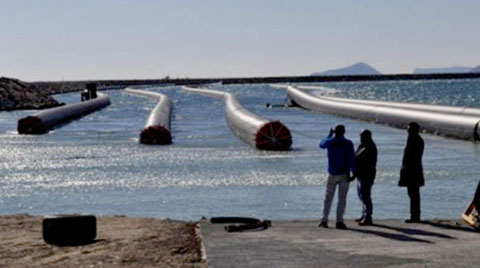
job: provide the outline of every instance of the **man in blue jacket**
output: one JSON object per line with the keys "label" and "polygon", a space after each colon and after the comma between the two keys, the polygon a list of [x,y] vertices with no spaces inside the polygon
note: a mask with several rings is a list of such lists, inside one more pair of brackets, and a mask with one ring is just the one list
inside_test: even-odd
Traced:
{"label": "man in blue jacket", "polygon": [[327,149],[328,161],[328,178],[324,203],[323,216],[319,227],[328,228],[328,220],[331,204],[338,184],[338,201],[337,210],[336,229],[346,229],[343,219],[346,205],[346,199],[351,178],[350,172],[355,173],[355,156],[353,143],[344,137],[345,129],[344,125],[339,124],[333,129],[331,129],[329,135],[320,142],[320,148]]}

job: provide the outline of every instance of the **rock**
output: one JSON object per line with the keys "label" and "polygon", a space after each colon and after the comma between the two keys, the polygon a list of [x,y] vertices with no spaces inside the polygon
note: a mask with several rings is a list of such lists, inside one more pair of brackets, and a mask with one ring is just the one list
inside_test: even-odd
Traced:
{"label": "rock", "polygon": [[17,79],[13,79],[2,77],[0,77],[0,111],[5,111],[23,109],[40,109],[53,107],[63,105],[59,103],[45,91],[39,90],[35,85],[23,82]]}
{"label": "rock", "polygon": [[361,62],[354,64],[343,68],[337,69],[328,70],[324,72],[317,72],[310,75],[312,76],[331,76],[352,75],[381,75],[381,73],[371,66],[365,63]]}

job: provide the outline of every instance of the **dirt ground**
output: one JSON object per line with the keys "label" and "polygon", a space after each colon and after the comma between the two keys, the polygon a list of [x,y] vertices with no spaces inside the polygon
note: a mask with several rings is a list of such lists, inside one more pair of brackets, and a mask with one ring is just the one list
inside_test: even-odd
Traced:
{"label": "dirt ground", "polygon": [[77,268],[88,267],[207,267],[206,263],[202,256],[201,239],[198,235],[198,225],[195,223],[147,218],[135,218],[119,216],[105,216],[97,217],[97,235],[94,243],[81,246],[62,247],[50,245],[45,243],[42,236],[42,217],[23,215],[0,216],[0,267],[24,268],[29,267],[61,267],[66,268],[73,267]]}

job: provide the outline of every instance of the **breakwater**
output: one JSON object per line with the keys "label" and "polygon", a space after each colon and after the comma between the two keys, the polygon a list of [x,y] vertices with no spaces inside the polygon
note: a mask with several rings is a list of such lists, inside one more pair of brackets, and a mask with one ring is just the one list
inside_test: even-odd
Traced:
{"label": "breakwater", "polygon": [[180,78],[174,79],[170,78],[158,79],[143,79],[121,80],[99,80],[77,81],[62,81],[30,82],[42,91],[47,91],[51,94],[62,93],[83,90],[87,83],[96,83],[99,89],[122,89],[129,86],[148,85],[194,85],[220,82],[224,84],[245,84],[274,83],[297,83],[320,82],[344,82],[367,81],[424,80],[469,79],[473,79],[480,78],[480,73],[446,73],[442,74],[399,74],[377,75],[354,75],[332,76],[282,76],[260,77],[240,77],[236,78],[232,77],[220,78]]}

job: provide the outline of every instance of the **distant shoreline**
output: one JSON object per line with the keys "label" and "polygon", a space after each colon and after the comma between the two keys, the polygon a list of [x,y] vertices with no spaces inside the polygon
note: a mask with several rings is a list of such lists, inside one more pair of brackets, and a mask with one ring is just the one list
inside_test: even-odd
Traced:
{"label": "distant shoreline", "polygon": [[171,78],[158,79],[105,80],[62,81],[48,81],[26,82],[15,79],[0,77],[0,111],[6,111],[28,109],[41,109],[61,105],[53,99],[50,95],[71,92],[83,91],[88,83],[95,83],[99,90],[121,89],[131,86],[144,86],[195,85],[215,83],[230,84],[289,83],[309,83],[316,82],[320,83],[335,82],[381,81],[416,80],[468,79],[476,79],[480,78],[480,73],[441,73],[437,74],[400,74],[378,75],[349,75],[327,76],[294,76],[262,77],[216,78],[186,78],[170,79]]}
{"label": "distant shoreline", "polygon": [[123,88],[129,86],[152,85],[158,85],[162,86],[171,85],[189,85],[215,83],[232,84],[244,84],[273,83],[300,83],[323,82],[347,82],[370,81],[384,81],[407,80],[436,80],[459,79],[473,79],[480,78],[480,73],[442,73],[440,74],[399,74],[377,75],[350,75],[328,76],[288,76],[256,77],[222,78],[185,78],[171,79],[167,78],[161,79],[142,79],[120,80],[95,80],[73,81],[60,81],[30,82],[43,91],[47,91],[51,94],[55,94],[83,90],[87,83],[96,83],[99,89],[108,89]]}

